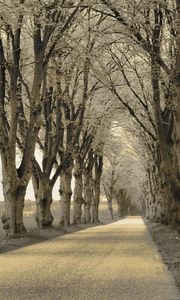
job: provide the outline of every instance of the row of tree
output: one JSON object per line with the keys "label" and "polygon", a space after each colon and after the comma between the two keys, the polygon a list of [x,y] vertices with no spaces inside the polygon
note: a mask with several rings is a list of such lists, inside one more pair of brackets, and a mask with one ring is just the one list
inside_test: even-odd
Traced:
{"label": "row of tree", "polygon": [[[180,218],[180,168],[179,128],[180,122],[179,84],[180,32],[180,1],[144,1],[140,2],[134,1],[133,5],[130,1],[114,3],[114,1],[102,0],[101,5],[99,9],[107,15],[109,22],[109,28],[104,30],[104,34],[108,35],[111,41],[107,46],[106,51],[108,57],[112,64],[111,70],[106,72],[107,76],[103,81],[112,93],[126,109],[132,117],[134,124],[131,129],[138,138],[139,144],[138,154],[143,160],[147,175],[147,187],[144,199],[145,204],[144,206],[146,216],[157,221],[166,223],[179,224]],[[104,70],[105,68],[104,62],[99,62]]]}
{"label": "row of tree", "polygon": [[142,187],[144,184],[146,173],[144,166],[137,153],[135,147],[137,142],[133,135],[129,132],[127,126],[123,129],[123,122],[125,118],[125,114],[123,112],[123,121],[116,119],[116,123],[112,124],[104,149],[104,158],[102,180],[103,187],[108,203],[109,210],[112,217],[116,215],[113,214],[113,203],[117,204],[118,217],[122,217],[128,214],[133,215],[142,214]]}
{"label": "row of tree", "polygon": [[[2,219],[7,234],[21,233],[24,229],[23,218],[24,198],[30,178],[32,177],[37,206],[36,218],[39,228],[51,226],[53,219],[50,209],[52,201],[52,190],[56,181],[60,178],[61,217],[59,222],[64,226],[70,225],[71,185],[73,173],[75,179],[74,200],[74,223],[98,221],[98,206],[100,194],[100,183],[103,161],[103,152],[106,138],[112,122],[113,112],[120,108],[125,111],[126,127],[131,126],[130,130],[138,137],[139,145],[137,151],[147,173],[147,188],[144,192],[145,212],[148,217],[167,223],[177,223],[179,219],[180,195],[180,158],[179,154],[180,112],[179,96],[180,90],[180,5],[179,0],[155,1],[121,1],[117,3],[111,0],[87,1],[52,0],[44,1],[9,0],[0,2],[1,13],[0,24],[0,147],[3,175],[3,190],[5,202],[5,212]],[[38,160],[35,154],[36,146],[42,150],[42,162]],[[20,164],[16,164],[20,150],[21,154]],[[82,216],[82,204],[85,210]]]}
{"label": "row of tree", "polygon": [[[31,177],[33,182],[37,207],[36,220],[40,228],[52,225],[53,217],[50,209],[52,201],[52,189],[60,175],[60,187],[61,209],[60,224],[67,227],[70,223],[71,183],[73,172],[75,180],[74,201],[74,224],[81,223],[82,205],[84,202],[84,211],[83,218],[84,222],[98,222],[98,205],[100,193],[100,179],[103,161],[101,152],[98,148],[101,143],[95,141],[96,134],[103,126],[102,110],[94,114],[93,124],[88,116],[94,105],[93,101],[95,93],[100,89],[97,80],[93,79],[90,69],[90,54],[93,50],[95,35],[91,33],[91,25],[92,19],[90,10],[81,8],[81,1],[72,6],[72,1],[49,1],[49,3],[28,1],[7,1],[1,4],[2,12],[1,19],[0,60],[0,143],[3,177],[3,190],[5,202],[5,212],[2,217],[3,226],[7,234],[16,234],[24,231],[23,216],[24,200],[28,184]],[[38,145],[42,152],[42,159],[40,163],[35,154],[35,150]],[[97,16],[94,28],[98,27],[101,22],[101,17]],[[19,149],[21,158],[19,165],[16,161],[19,157]],[[86,103],[90,109],[85,114]]]}

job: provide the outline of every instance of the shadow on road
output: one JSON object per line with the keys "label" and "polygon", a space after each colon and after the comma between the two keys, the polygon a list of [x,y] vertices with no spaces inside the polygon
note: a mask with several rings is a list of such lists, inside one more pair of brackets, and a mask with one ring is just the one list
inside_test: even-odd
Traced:
{"label": "shadow on road", "polygon": [[102,220],[104,221],[97,224],[89,224],[83,225],[85,224],[77,225],[72,225],[68,227],[64,228],[57,228],[47,229],[40,231],[37,229],[33,229],[28,232],[24,235],[18,238],[11,238],[3,237],[0,242],[0,255],[3,253],[11,251],[32,245],[44,242],[45,241],[60,237],[64,235],[69,233],[73,233],[84,230],[88,228],[106,225],[112,223],[116,222],[121,219],[117,219],[107,220]]}

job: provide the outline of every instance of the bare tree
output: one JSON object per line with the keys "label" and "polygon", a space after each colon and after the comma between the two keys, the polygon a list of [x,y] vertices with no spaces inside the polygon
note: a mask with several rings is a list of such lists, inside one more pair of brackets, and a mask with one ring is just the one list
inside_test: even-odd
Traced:
{"label": "bare tree", "polygon": [[[46,88],[46,83],[47,67],[51,56],[63,34],[67,30],[79,8],[79,5],[70,10],[59,32],[57,30],[57,24],[61,18],[61,7],[58,8],[58,3],[53,2],[52,9],[47,5],[40,4],[29,10],[30,6],[23,1],[17,1],[16,5],[10,4],[9,12],[9,18],[6,18],[6,14],[2,15],[1,30],[3,33],[1,40],[1,59],[0,63],[1,67],[2,84],[1,107],[1,122],[0,126],[1,136],[1,155],[3,170],[3,189],[5,201],[5,213],[2,218],[3,224],[7,234],[22,233],[25,229],[23,223],[23,215],[24,199],[28,183],[31,176],[33,164],[35,147],[39,130],[41,126],[41,116],[42,104]],[[31,37],[31,46],[33,53],[33,62],[26,65],[21,65],[21,61],[25,52],[23,52],[24,42],[23,37],[27,36],[26,31],[28,27],[24,22],[31,22],[33,29]],[[22,121],[20,117],[22,117],[22,103],[21,90],[18,83],[19,79],[23,85],[24,92],[29,101],[28,123]],[[17,150],[17,143],[21,150],[22,156],[20,165],[16,167]],[[25,75],[29,76],[29,72],[34,72],[30,81],[30,86],[24,79]],[[9,108],[5,111],[5,97],[7,97]],[[18,127],[21,127],[20,131],[21,141],[18,137]],[[8,82],[6,90],[5,82]],[[32,64],[35,66],[32,70]],[[12,24],[10,21],[12,16]],[[6,40],[8,45],[6,48]]]}

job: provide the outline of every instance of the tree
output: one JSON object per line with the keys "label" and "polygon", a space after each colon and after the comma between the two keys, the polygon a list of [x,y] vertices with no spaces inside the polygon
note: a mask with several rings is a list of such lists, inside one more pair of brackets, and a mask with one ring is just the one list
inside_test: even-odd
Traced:
{"label": "tree", "polygon": [[[172,21],[177,12],[173,6],[175,4],[169,1],[164,4],[160,2],[152,3],[143,2],[140,7],[136,1],[133,5],[128,2],[120,7],[119,5],[111,1],[102,0],[101,3],[103,4],[99,10],[107,16],[111,20],[116,20],[118,36],[126,37],[128,39],[123,43],[133,46],[138,51],[142,51],[141,57],[148,62],[151,69],[151,80],[153,115],[153,119],[156,133],[154,141],[157,145],[155,148],[157,152],[156,157],[160,159],[157,166],[161,182],[166,181],[166,187],[163,192],[162,185],[161,186],[162,195],[167,195],[166,199],[162,200],[162,206],[164,210],[162,218],[165,222],[169,222],[177,220],[179,195],[179,170],[177,170],[178,153],[177,146],[177,127],[178,113],[174,114],[173,105],[177,98],[172,94],[175,86],[174,73],[174,66],[175,64],[173,55],[175,40],[175,35],[176,27]],[[119,94],[116,87],[114,89],[114,82],[112,76],[109,83],[113,86],[112,90],[134,118],[153,139],[152,132],[147,129],[142,119],[137,116],[137,111],[127,104]],[[166,35],[170,34],[168,48]],[[137,90],[131,90],[137,99]],[[121,60],[118,60],[120,69],[122,70],[122,65]],[[164,86],[167,93],[165,98],[163,92]],[[126,75],[126,83],[129,87],[129,80]]]}
{"label": "tree", "polygon": [[[2,26],[1,30],[4,30],[6,37],[11,45],[7,50],[7,60],[4,55],[5,41],[2,37],[1,42],[1,60],[3,93],[1,100],[1,110],[3,117],[1,114],[1,155],[3,170],[3,189],[6,206],[5,213],[2,218],[6,232],[11,234],[20,233],[25,230],[23,223],[23,216],[24,198],[27,186],[31,175],[32,163],[35,147],[37,135],[40,127],[40,113],[41,109],[40,94],[42,84],[44,68],[43,67],[43,59],[48,41],[44,39],[42,41],[41,38],[38,17],[38,12],[34,17],[34,33],[33,37],[34,53],[35,66],[33,76],[30,109],[30,119],[25,138],[22,160],[18,170],[16,166],[16,141],[18,126],[18,83],[20,68],[20,59],[21,55],[20,51],[21,47],[21,34],[24,23],[24,17],[20,7],[24,5],[24,1],[17,2],[17,9],[12,7],[13,12],[17,15],[16,24],[13,25],[4,23]],[[5,65],[9,73],[10,81],[9,95],[10,113],[10,118],[7,117],[7,113],[5,111],[5,80],[6,76],[5,69]],[[12,61],[7,61],[9,55],[11,55]]]}
{"label": "tree", "polygon": [[[48,4],[34,4],[31,6],[23,0],[13,4],[9,1],[7,4],[8,11],[1,15],[0,70],[2,91],[0,100],[1,112],[0,137],[1,135],[1,155],[3,170],[3,189],[5,201],[5,213],[2,218],[3,224],[7,234],[14,234],[24,232],[23,218],[24,196],[31,176],[33,164],[35,147],[39,130],[41,126],[41,114],[43,98],[46,88],[46,83],[47,67],[51,56],[56,47],[57,43],[69,26],[78,10],[80,6],[69,10],[69,14],[65,18],[64,23],[59,31],[57,24],[61,18],[61,8],[56,1]],[[33,52],[33,60],[34,70],[30,61],[28,64],[21,63],[26,50],[24,46],[27,35],[28,27],[26,23],[32,23],[33,31],[31,35],[30,46]],[[29,102],[28,107],[28,122],[22,121],[22,104],[27,104],[27,98]],[[16,166],[17,150],[16,152],[17,143],[20,148],[22,153],[22,159],[19,167]],[[29,78],[29,73],[33,74],[30,79],[29,86],[24,78]],[[20,129],[21,141],[18,137],[18,127]],[[23,95],[26,99],[26,103],[21,101]],[[23,90],[19,87],[19,82],[22,84]],[[8,109],[5,108],[8,98]],[[3,4],[0,4],[3,12],[4,8]]]}

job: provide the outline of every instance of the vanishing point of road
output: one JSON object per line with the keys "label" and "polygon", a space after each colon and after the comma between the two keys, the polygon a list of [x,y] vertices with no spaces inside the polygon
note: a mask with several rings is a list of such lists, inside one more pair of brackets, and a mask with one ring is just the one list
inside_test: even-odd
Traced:
{"label": "vanishing point of road", "polygon": [[0,300],[67,300],[180,300],[180,294],[177,289],[173,278],[162,261],[141,217],[128,217],[128,218],[109,224],[101,226],[93,227],[69,234],[43,242],[6,253],[0,255]]}

